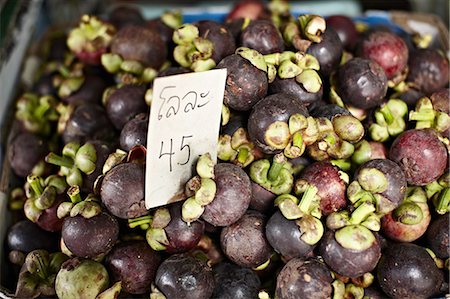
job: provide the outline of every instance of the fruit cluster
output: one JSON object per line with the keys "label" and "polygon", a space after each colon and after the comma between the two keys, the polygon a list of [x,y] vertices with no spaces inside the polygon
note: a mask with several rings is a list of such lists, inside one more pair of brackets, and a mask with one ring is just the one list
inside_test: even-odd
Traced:
{"label": "fruit cluster", "polygon": [[[180,13],[170,11],[153,20],[145,20],[138,9],[118,6],[104,19],[89,14],[82,17],[77,27],[51,39],[41,52],[44,60],[32,88],[19,96],[7,158],[20,186],[11,191],[9,206],[16,221],[7,231],[8,269],[13,279],[14,298],[53,297],[64,298],[246,298],[428,298],[448,293],[450,182],[448,163],[450,130],[449,63],[441,49],[430,46],[423,40],[379,27],[363,29],[346,16],[291,15],[286,1],[275,0],[267,4],[254,0],[243,0],[234,7],[224,23],[208,20],[183,25]],[[207,152],[197,159],[194,176],[185,183],[184,200],[147,211],[145,204],[145,162],[149,113],[152,103],[152,81],[157,77],[205,71],[215,68],[227,68],[227,74],[216,165]]]}

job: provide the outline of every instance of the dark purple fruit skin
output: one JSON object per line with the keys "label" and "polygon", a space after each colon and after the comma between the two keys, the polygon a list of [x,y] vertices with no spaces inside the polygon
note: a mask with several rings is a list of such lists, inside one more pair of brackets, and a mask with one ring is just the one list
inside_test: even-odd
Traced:
{"label": "dark purple fruit skin", "polygon": [[448,85],[449,81],[449,61],[437,51],[430,49],[418,49],[411,53],[408,61],[409,71],[406,81],[414,84],[414,87],[418,89],[427,95],[429,95]]}
{"label": "dark purple fruit skin", "polygon": [[427,244],[430,248],[438,257],[442,259],[446,259],[450,257],[449,236],[449,214],[445,214],[440,216],[433,221],[428,228],[426,234]]}
{"label": "dark purple fruit skin", "polygon": [[166,60],[167,56],[167,49],[166,45],[158,33],[147,28],[136,26],[126,26],[118,31],[111,42],[111,52],[119,55],[125,60],[134,60],[142,63],[146,67],[150,67],[158,70]]}
{"label": "dark purple fruit skin", "polygon": [[322,299],[331,298],[332,291],[333,289],[331,284],[333,280],[330,271],[324,263],[315,258],[296,258],[289,261],[283,268],[277,277],[276,290],[276,294],[277,298],[282,299],[313,298]]}
{"label": "dark purple fruit skin", "polygon": [[114,8],[108,15],[108,19],[111,24],[118,30],[122,29],[124,27],[132,25],[137,26],[142,26],[145,24],[145,20],[138,8],[126,5],[121,5]]}
{"label": "dark purple fruit skin", "polygon": [[144,86],[130,85],[124,85],[111,93],[107,98],[106,107],[106,111],[109,118],[113,124],[117,128],[115,129],[121,130],[127,122],[134,118],[137,114],[142,113],[148,113],[148,107],[146,103],[144,98],[146,90]]}
{"label": "dark purple fruit skin", "polygon": [[91,103],[83,103],[76,106],[71,114],[69,119],[66,124],[63,134],[63,142],[68,143],[72,141],[78,142],[82,144],[89,140],[111,140],[115,135],[115,131],[113,126],[108,118],[104,109],[99,105]]}
{"label": "dark purple fruit skin", "polygon": [[276,197],[276,195],[262,187],[258,184],[253,182],[251,182],[252,189],[252,193],[250,205],[250,208],[259,211],[263,213],[265,213],[273,209],[274,205],[274,201]]}
{"label": "dark purple fruit skin", "polygon": [[140,113],[130,120],[125,124],[121,131],[120,138],[120,146],[122,150],[128,151],[132,148],[137,145],[141,145],[145,147],[147,146],[148,122],[148,113]]}
{"label": "dark purple fruit skin", "polygon": [[367,109],[376,107],[382,103],[386,94],[388,86],[387,83],[387,78],[382,68],[374,61],[356,57],[339,67],[336,76],[337,92],[344,102],[346,103],[362,109]]}
{"label": "dark purple fruit skin", "polygon": [[294,220],[288,220],[282,215],[280,211],[276,211],[267,222],[266,229],[266,236],[268,241],[277,252],[282,255],[285,260],[290,260],[294,258],[307,256],[316,246],[305,243],[301,238],[303,233],[300,228],[295,222]]}
{"label": "dark purple fruit skin", "polygon": [[423,186],[434,181],[442,175],[447,167],[448,159],[447,151],[445,145],[440,141],[436,132],[432,129],[413,129],[401,133],[394,141],[391,146],[389,154],[389,158],[399,164],[405,174],[408,184],[420,186]]}
{"label": "dark purple fruit skin", "polygon": [[450,89],[448,88],[443,88],[433,93],[430,97],[430,99],[433,105],[433,108],[438,111],[444,112],[448,114],[450,113],[450,108],[449,104],[450,98]]}
{"label": "dark purple fruit skin", "polygon": [[189,69],[187,69],[180,66],[172,66],[165,69],[158,73],[158,77],[163,77],[180,74],[190,73],[192,71]]}
{"label": "dark purple fruit skin", "polygon": [[357,53],[358,56],[375,61],[383,68],[388,79],[390,80],[403,73],[406,69],[408,62],[408,58],[409,52],[406,44],[401,37],[392,32],[376,30],[371,32],[362,38],[358,46]]}
{"label": "dark purple fruit skin", "polygon": [[62,229],[62,239],[67,248],[77,257],[88,258],[94,259],[105,255],[114,247],[119,235],[119,229],[118,220],[105,212],[103,212],[91,218],[85,218],[80,215],[65,218]]}
{"label": "dark purple fruit skin", "polygon": [[367,288],[364,288],[364,296],[368,298],[366,299],[389,299],[382,291],[372,285]]}
{"label": "dark purple fruit skin", "polygon": [[230,117],[230,118],[228,122],[225,126],[221,127],[220,133],[223,135],[227,135],[232,136],[238,129],[242,128],[246,129],[247,125],[247,120],[248,116],[246,113],[238,112],[233,112]]}
{"label": "dark purple fruit skin", "polygon": [[176,254],[171,256],[162,262],[157,271],[155,281],[156,287],[168,298],[185,298],[208,299],[211,297],[214,289],[214,279],[211,268],[210,268],[204,263],[187,254]]}
{"label": "dark purple fruit skin", "polygon": [[213,50],[211,58],[217,63],[227,56],[233,54],[236,48],[235,39],[225,26],[221,24],[214,21],[208,20],[202,20],[194,23],[199,30],[200,37],[206,38],[212,42],[213,46]]}
{"label": "dark purple fruit skin", "polygon": [[112,249],[110,253],[106,256],[105,265],[112,277],[113,281],[121,281],[123,290],[124,291],[131,294],[142,294],[148,292],[156,275],[156,272],[161,262],[161,258],[159,254],[152,249],[145,241],[130,241],[119,244]]}
{"label": "dark purple fruit skin", "polygon": [[345,248],[337,242],[334,236],[334,231],[328,230],[321,239],[319,247],[319,251],[325,262],[333,271],[343,276],[354,278],[358,277],[364,274],[364,273],[372,271],[376,266],[381,256],[381,249],[377,239],[367,250],[359,251]]}
{"label": "dark purple fruit skin", "polygon": [[214,200],[206,206],[202,218],[207,222],[215,226],[227,226],[237,221],[245,212],[249,206],[251,198],[251,186],[250,179],[248,176],[240,167],[230,163],[219,163],[214,168],[214,179],[216,183],[216,194]]}
{"label": "dark purple fruit skin", "polygon": [[100,76],[90,75],[85,75],[85,80],[83,84],[76,92],[65,98],[61,100],[68,104],[80,104],[84,102],[88,102],[98,104],[100,104],[102,98],[103,92],[108,86],[108,82]]}
{"label": "dark purple fruit skin", "polygon": [[346,195],[346,184],[340,177],[339,170],[329,162],[325,161],[320,162],[316,162],[306,167],[300,174],[299,178],[307,181],[311,185],[315,186],[318,190],[317,194],[320,198],[320,208],[324,216],[345,208],[347,206]]}
{"label": "dark purple fruit skin", "polygon": [[34,223],[28,220],[23,220],[16,223],[10,227],[7,236],[7,244],[10,251],[15,250],[27,253],[37,249],[43,249],[49,252],[55,252],[59,247],[59,237],[56,233],[51,233],[42,229]]}
{"label": "dark purple fruit skin", "polygon": [[355,25],[352,19],[347,16],[343,15],[333,15],[326,18],[326,23],[328,28],[332,28],[337,34],[342,43],[343,47],[349,50],[352,50],[358,38],[358,33]]}
{"label": "dark purple fruit skin", "polygon": [[335,116],[344,115],[351,115],[351,113],[346,109],[334,104],[325,104],[327,105],[322,105],[314,108],[311,112],[311,116],[316,117],[324,117],[330,120],[332,120]]}
{"label": "dark purple fruit skin", "polygon": [[103,179],[100,192],[101,199],[106,208],[115,216],[124,219],[130,219],[146,215],[148,211],[145,206],[144,190],[145,188],[145,169],[143,165],[132,163],[124,163],[116,166],[106,173],[105,177]]}
{"label": "dark purple fruit skin", "polygon": [[438,269],[433,259],[425,249],[417,245],[410,243],[393,243],[384,251],[377,268],[377,277],[381,287],[388,296],[395,299],[399,298],[429,298],[437,294],[444,280],[444,276],[442,271]]}
{"label": "dark purple fruit skin", "polygon": [[275,94],[266,97],[260,101],[253,107],[248,120],[248,130],[249,136],[256,146],[260,148],[263,153],[269,154],[273,154],[281,152],[281,150],[275,149],[267,144],[265,140],[265,135],[266,131],[271,124],[279,121],[288,123],[290,116],[298,113],[308,117],[309,115],[306,107],[294,98],[286,94],[281,93]]}
{"label": "dark purple fruit skin", "polygon": [[269,94],[281,93],[285,93],[290,95],[295,98],[302,103],[307,107],[314,104],[322,99],[323,93],[323,85],[318,92],[314,93],[310,93],[305,90],[303,86],[295,81],[295,78],[286,79],[282,79],[277,76],[273,82],[269,84]]}
{"label": "dark purple fruit skin", "polygon": [[414,109],[417,101],[421,98],[425,96],[423,93],[411,87],[412,88],[409,88],[404,92],[396,96],[395,98],[401,99],[403,101],[412,109]]}
{"label": "dark purple fruit skin", "polygon": [[259,52],[264,55],[267,54],[280,52],[284,51],[284,42],[280,32],[272,22],[265,20],[254,20],[242,31],[241,36],[241,44],[242,46],[257,50]]}
{"label": "dark purple fruit skin", "polygon": [[179,253],[188,251],[196,246],[200,240],[204,232],[205,226],[203,221],[196,221],[192,222],[188,225],[182,218],[181,211],[181,204],[172,204],[169,208],[171,219],[168,225],[164,229],[166,233],[169,243],[166,247],[166,251],[170,253]]}
{"label": "dark purple fruit skin", "polygon": [[47,231],[52,232],[56,232],[61,231],[63,223],[63,219],[58,218],[57,215],[57,210],[59,206],[59,204],[66,200],[67,199],[65,194],[60,194],[62,195],[58,195],[51,207],[48,208],[42,211],[42,213],[37,220],[36,223],[39,227]]}
{"label": "dark purple fruit skin", "polygon": [[225,57],[217,66],[217,68],[227,68],[227,76],[224,94],[224,103],[232,109],[240,111],[248,111],[267,94],[268,88],[268,81],[267,76],[263,71],[258,69],[247,60],[236,54]]}
{"label": "dark purple fruit skin", "polygon": [[321,36],[323,40],[319,43],[312,43],[308,48],[306,53],[314,56],[319,61],[320,67],[319,72],[324,76],[329,76],[331,72],[338,68],[340,63],[343,50],[343,46],[341,41],[337,33],[333,29],[329,27],[325,31]]}
{"label": "dark purple fruit skin", "polygon": [[355,181],[358,177],[358,176],[362,169],[369,168],[374,168],[378,170],[384,174],[386,178],[388,183],[388,188],[384,191],[379,193],[390,201],[397,207],[403,199],[405,195],[407,188],[407,184],[405,174],[399,166],[394,162],[388,159],[373,159],[363,164],[355,171],[354,175]]}
{"label": "dark purple fruit skin", "polygon": [[260,212],[249,210],[238,221],[224,228],[223,229],[220,236],[221,247],[225,255],[232,261],[238,265],[245,267],[254,268],[261,265],[269,259],[272,253],[272,248],[268,242],[265,235],[266,217]]}
{"label": "dark purple fruit skin", "polygon": [[[450,114],[450,104],[449,106],[450,98],[450,89],[448,88],[443,88],[438,91],[433,93],[430,97],[430,99],[433,105],[433,109],[444,113]],[[444,137],[449,138],[450,138],[450,128],[441,133]]]}
{"label": "dark purple fruit skin", "polygon": [[258,298],[258,294],[261,286],[260,280],[257,274],[250,269],[238,266],[232,263],[222,262],[213,268],[213,272],[215,280],[215,285],[214,292],[211,299],[241,299]]}
{"label": "dark purple fruit skin", "polygon": [[26,132],[22,132],[15,136],[11,142],[8,149],[7,153],[9,162],[14,173],[20,177],[24,178],[29,175],[34,167],[39,161],[43,160],[45,156],[49,151],[47,142],[38,136],[31,133]]}
{"label": "dark purple fruit skin", "polygon": [[158,32],[163,41],[168,47],[168,51],[169,53],[174,50],[173,49],[175,44],[174,43],[172,39],[173,34],[174,30],[170,27],[168,26],[158,17],[159,18],[152,19],[146,22],[146,27],[156,32]]}

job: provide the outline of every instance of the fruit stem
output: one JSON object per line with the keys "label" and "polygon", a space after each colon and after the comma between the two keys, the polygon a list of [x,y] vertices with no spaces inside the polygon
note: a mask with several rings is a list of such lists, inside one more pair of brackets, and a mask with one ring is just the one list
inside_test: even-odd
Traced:
{"label": "fruit stem", "polygon": [[44,190],[44,188],[42,184],[41,185],[41,181],[40,177],[34,175],[30,175],[27,177],[27,181],[30,185],[36,196],[37,197],[41,196]]}
{"label": "fruit stem", "polygon": [[45,157],[45,161],[50,164],[57,165],[57,166],[70,168],[73,167],[74,163],[73,159],[70,158],[65,156],[59,156],[52,152]]}
{"label": "fruit stem", "polygon": [[245,164],[249,156],[249,152],[248,148],[244,147],[242,147],[238,149],[237,161],[243,165]]}
{"label": "fruit stem", "polygon": [[269,169],[268,176],[268,180],[273,182],[273,181],[277,180],[278,177],[286,162],[286,157],[281,153],[277,154],[273,157],[273,159],[272,164]]}
{"label": "fruit stem", "polygon": [[145,215],[147,216],[137,217],[139,218],[128,219],[128,226],[131,228],[135,228],[139,226],[142,228],[145,228],[145,226],[151,226],[153,219],[151,215]]}
{"label": "fruit stem", "polygon": [[69,188],[67,192],[68,195],[71,200],[71,202],[75,204],[81,202],[82,200],[80,193],[80,189],[79,186],[75,185]]}
{"label": "fruit stem", "polygon": [[373,203],[369,200],[365,200],[353,211],[350,217],[349,222],[352,224],[358,224],[365,220],[369,215],[373,213],[376,209]]}
{"label": "fruit stem", "polygon": [[436,212],[439,214],[443,214],[447,213],[450,209],[450,188],[446,188],[439,194],[436,207]]}
{"label": "fruit stem", "polygon": [[308,185],[308,186],[303,194],[301,199],[299,205],[298,205],[301,211],[306,214],[310,214],[311,210],[315,208],[313,204],[317,205],[317,202],[314,201],[318,191],[316,187],[312,185]]}

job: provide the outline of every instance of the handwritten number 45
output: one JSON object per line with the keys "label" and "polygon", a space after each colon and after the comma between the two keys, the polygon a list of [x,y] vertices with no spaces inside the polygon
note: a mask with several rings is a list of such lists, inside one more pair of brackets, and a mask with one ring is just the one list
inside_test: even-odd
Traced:
{"label": "handwritten number 45", "polygon": [[[182,166],[187,164],[189,162],[191,154],[190,145],[186,144],[186,140],[193,137],[193,135],[187,135],[183,136],[182,137],[178,153],[182,153],[183,154],[185,158],[181,159],[179,160],[184,162],[178,162],[177,164]],[[169,171],[172,172],[173,170],[173,157],[177,152],[174,151],[173,146],[173,138],[170,138],[169,143],[169,150],[168,152],[164,152],[164,141],[161,141],[159,159],[167,155],[169,158]]]}

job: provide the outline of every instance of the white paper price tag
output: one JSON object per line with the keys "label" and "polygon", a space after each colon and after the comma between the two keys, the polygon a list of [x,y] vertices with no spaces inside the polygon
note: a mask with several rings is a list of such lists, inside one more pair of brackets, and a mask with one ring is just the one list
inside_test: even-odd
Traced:
{"label": "white paper price tag", "polygon": [[218,69],[196,73],[191,73],[158,78],[154,81],[153,90],[153,97],[149,122],[147,144],[146,171],[145,200],[147,209],[153,208],[184,199],[184,184],[194,175],[195,165],[199,156],[209,152],[214,162],[217,158],[217,145],[219,133],[221,113],[226,77],[226,69]]}

